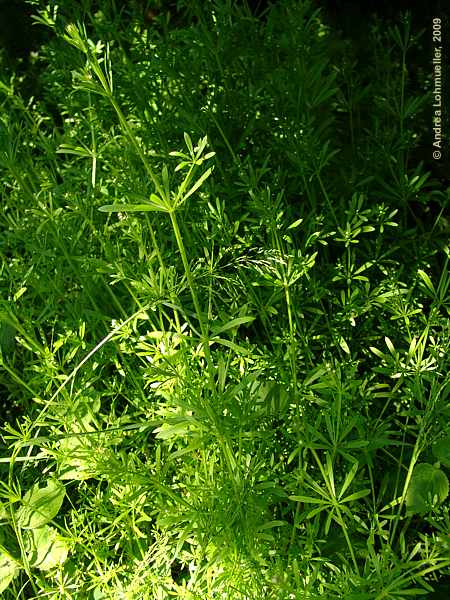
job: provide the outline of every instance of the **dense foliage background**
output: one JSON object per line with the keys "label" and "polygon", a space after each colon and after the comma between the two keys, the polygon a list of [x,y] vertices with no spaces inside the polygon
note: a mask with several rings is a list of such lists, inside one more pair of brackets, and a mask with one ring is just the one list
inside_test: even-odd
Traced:
{"label": "dense foliage background", "polygon": [[448,175],[445,164],[430,160],[431,69],[426,57],[429,41],[413,14],[365,15],[357,35],[350,37],[352,14],[320,9],[308,0],[249,4],[220,0],[123,4],[111,0],[49,3],[26,2],[35,34],[22,46],[2,24],[0,99],[0,169],[2,204],[0,239],[0,408],[2,417],[0,471],[0,590],[3,598],[144,599],[365,599],[447,598],[450,561],[448,500],[450,459]]}

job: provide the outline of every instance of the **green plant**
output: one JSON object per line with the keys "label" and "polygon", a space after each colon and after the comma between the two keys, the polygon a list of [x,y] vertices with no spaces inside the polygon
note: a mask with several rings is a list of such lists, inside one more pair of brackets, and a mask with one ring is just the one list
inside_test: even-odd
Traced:
{"label": "green plant", "polygon": [[[437,591],[450,570],[448,542],[449,410],[448,243],[444,210],[448,199],[424,164],[411,160],[420,127],[411,117],[424,111],[428,97],[414,89],[406,65],[419,39],[408,20],[388,28],[375,21],[362,66],[356,41],[342,41],[311,2],[282,0],[257,19],[247,7],[224,1],[178,3],[176,16],[162,5],[152,27],[145,27],[137,3],[121,9],[116,2],[104,0],[93,10],[91,3],[33,3],[36,23],[49,29],[49,39],[31,59],[27,76],[37,78],[36,98],[23,99],[20,76],[0,82],[0,173],[4,206],[0,236],[0,404],[5,423],[1,429],[0,590],[4,598],[212,599],[409,598]],[[440,205],[434,217],[415,208],[417,202],[425,208]]]}

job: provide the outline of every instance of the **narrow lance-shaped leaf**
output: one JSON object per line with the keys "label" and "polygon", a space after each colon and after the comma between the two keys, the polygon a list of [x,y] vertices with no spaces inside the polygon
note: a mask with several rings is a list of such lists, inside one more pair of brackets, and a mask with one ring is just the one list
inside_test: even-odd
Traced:
{"label": "narrow lance-shaped leaf", "polygon": [[358,468],[358,464],[356,461],[346,476],[343,484],[339,493],[339,499],[341,499],[343,495],[350,485],[356,475]]}
{"label": "narrow lance-shaped leaf", "polygon": [[233,319],[226,324],[220,327],[212,329],[212,335],[215,336],[219,335],[228,330],[239,327],[240,325],[254,321],[254,317],[250,316],[244,316]]}
{"label": "narrow lance-shaped leaf", "polygon": [[419,277],[421,278],[425,285],[432,294],[436,294],[436,292],[434,288],[434,286],[429,276],[424,270],[420,269],[419,268],[418,273]]}
{"label": "narrow lance-shaped leaf", "polygon": [[237,344],[229,340],[217,337],[215,337],[210,339],[210,343],[218,343],[229,348],[234,351],[237,355],[241,354],[245,355],[249,354],[249,350],[244,347]]}
{"label": "narrow lance-shaped leaf", "polygon": [[350,354],[351,352],[349,347],[345,339],[341,336],[340,336],[339,340],[339,344],[342,349],[346,354]]}
{"label": "narrow lance-shaped leaf", "polygon": [[194,154],[192,142],[190,137],[188,133],[185,132],[184,135],[184,139],[189,152],[192,158],[193,156],[194,158]]}
{"label": "narrow lance-shaped leaf", "polygon": [[121,212],[166,212],[166,211],[149,204],[136,205],[120,204],[114,204],[112,205],[106,205],[99,207],[99,211],[108,213]]}
{"label": "narrow lance-shaped leaf", "polygon": [[266,523],[260,526],[257,530],[260,531],[277,527],[287,526],[287,521],[275,520]]}
{"label": "narrow lance-shaped leaf", "polygon": [[204,136],[199,142],[198,146],[194,149],[196,152],[196,154],[195,159],[198,160],[203,152],[206,146],[207,142],[207,136]]}
{"label": "narrow lance-shaped leaf", "polygon": [[151,194],[150,200],[143,204],[114,204],[101,206],[98,210],[102,212],[110,212],[108,213],[117,212],[169,212],[169,210],[166,206],[163,200],[154,194]]}
{"label": "narrow lance-shaped leaf", "polygon": [[[306,518],[311,519],[318,514],[319,514],[325,510],[329,510],[329,505],[323,506],[325,505],[321,505],[321,506],[315,508],[307,513]],[[331,510],[327,514],[332,515],[333,514]]]}
{"label": "narrow lance-shaped leaf", "polygon": [[290,500],[304,503],[315,504],[319,504],[323,505],[328,504],[330,503],[326,501],[319,498],[306,496],[298,495],[289,496]]}
{"label": "narrow lance-shaped leaf", "polygon": [[210,175],[212,171],[212,166],[205,171],[205,172],[197,181],[188,192],[184,196],[184,200],[185,200],[190,196],[195,193],[204,182]]}
{"label": "narrow lance-shaped leaf", "polygon": [[362,498],[370,494],[370,489],[365,489],[354,493],[340,500],[342,501],[339,502],[344,503],[354,501]]}
{"label": "narrow lance-shaped leaf", "polygon": [[87,148],[83,146],[75,146],[68,144],[62,144],[56,149],[56,153],[61,154],[67,154],[76,155],[85,158],[89,158],[92,156],[92,152]]}
{"label": "narrow lance-shaped leaf", "polygon": [[164,188],[165,198],[167,202],[170,202],[170,187],[168,170],[167,165],[164,165],[162,169],[162,180]]}

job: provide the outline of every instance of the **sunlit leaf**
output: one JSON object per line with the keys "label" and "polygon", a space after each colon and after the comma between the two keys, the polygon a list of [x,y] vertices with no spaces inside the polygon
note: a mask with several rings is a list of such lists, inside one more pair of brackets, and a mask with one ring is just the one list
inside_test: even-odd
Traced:
{"label": "sunlit leaf", "polygon": [[346,354],[350,354],[350,349],[345,339],[341,336],[340,336],[339,340],[339,344],[340,346]]}
{"label": "sunlit leaf", "polygon": [[203,174],[196,182],[191,188],[184,196],[183,199],[185,200],[197,191],[204,182],[210,175],[212,171],[212,167],[210,167]]}
{"label": "sunlit leaf", "polygon": [[105,212],[111,212],[109,213],[118,212],[167,212],[167,209],[160,205],[148,203],[149,204],[134,204],[130,205],[126,204],[120,204],[106,205],[99,207],[98,211]]}
{"label": "sunlit leaf", "polygon": [[69,544],[58,533],[56,529],[45,524],[44,526],[28,531],[25,537],[25,547],[28,559],[31,565],[42,570],[49,570],[64,563],[67,558],[69,550]]}
{"label": "sunlit leaf", "polygon": [[70,144],[62,144],[56,149],[56,153],[61,154],[69,154],[78,156],[84,158],[88,158],[92,157],[92,152],[88,148],[80,146],[74,146]]}
{"label": "sunlit leaf", "polygon": [[194,156],[194,152],[192,142],[190,137],[188,133],[185,132],[184,135],[184,139],[189,152],[192,158]]}
{"label": "sunlit leaf", "polygon": [[425,285],[432,294],[435,294],[436,292],[434,288],[433,284],[429,276],[426,272],[419,268],[418,273],[418,274],[424,283]]}
{"label": "sunlit leaf", "polygon": [[65,486],[55,479],[48,479],[45,487],[40,487],[36,484],[25,494],[22,501],[23,503],[17,512],[17,522],[18,526],[24,529],[31,529],[41,527],[53,519],[58,514],[65,496]]}
{"label": "sunlit leaf", "polygon": [[8,587],[11,582],[18,574],[20,570],[20,564],[15,560],[5,551],[0,547],[0,594]]}

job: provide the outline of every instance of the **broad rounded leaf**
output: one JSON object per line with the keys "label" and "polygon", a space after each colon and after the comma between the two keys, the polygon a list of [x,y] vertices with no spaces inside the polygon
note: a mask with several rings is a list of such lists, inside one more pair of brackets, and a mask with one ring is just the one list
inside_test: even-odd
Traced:
{"label": "broad rounded leaf", "polygon": [[14,559],[0,547],[0,594],[7,588],[15,576],[19,573],[20,569],[18,562]]}
{"label": "broad rounded leaf", "polygon": [[406,496],[406,502],[407,512],[410,514],[416,513],[423,514],[430,511],[434,505],[441,504],[447,498],[449,491],[449,483],[446,475],[442,470],[428,463],[420,463],[414,468],[409,487]]}
{"label": "broad rounded leaf", "polygon": [[447,436],[439,440],[433,445],[432,450],[433,454],[439,462],[446,466],[450,468],[450,431],[448,431]]}
{"label": "broad rounded leaf", "polygon": [[22,500],[23,504],[17,512],[17,522],[18,526],[24,529],[32,529],[41,527],[53,519],[58,513],[63,501],[65,494],[65,486],[55,479],[49,479],[45,487],[41,488],[36,484],[26,493]]}
{"label": "broad rounded leaf", "polygon": [[57,530],[50,526],[44,524],[44,526],[27,532],[25,539],[27,556],[31,566],[39,568],[41,570],[49,570],[64,563],[67,558],[69,550],[69,544],[58,534]]}

